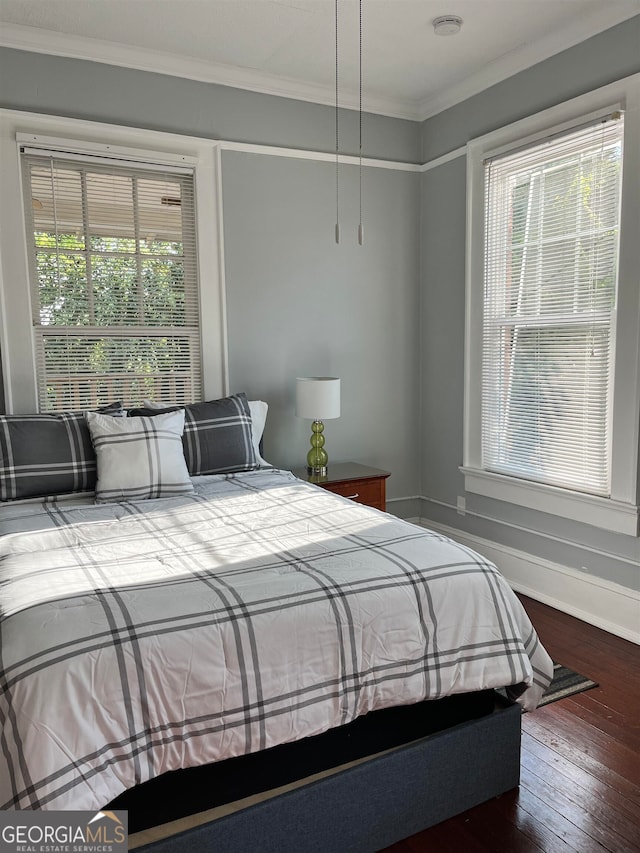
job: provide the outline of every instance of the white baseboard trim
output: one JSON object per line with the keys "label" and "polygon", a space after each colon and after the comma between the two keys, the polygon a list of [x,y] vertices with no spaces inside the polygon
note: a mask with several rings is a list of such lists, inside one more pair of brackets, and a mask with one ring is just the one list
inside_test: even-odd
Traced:
{"label": "white baseboard trim", "polygon": [[421,519],[417,522],[473,549],[495,563],[514,590],[634,643],[640,644],[640,593],[617,584],[535,556],[525,552],[428,520]]}

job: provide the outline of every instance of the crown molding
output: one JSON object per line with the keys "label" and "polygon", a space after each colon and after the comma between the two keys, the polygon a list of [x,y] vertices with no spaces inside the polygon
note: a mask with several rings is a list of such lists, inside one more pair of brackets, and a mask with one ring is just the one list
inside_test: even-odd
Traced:
{"label": "crown molding", "polygon": [[489,63],[476,73],[450,86],[434,97],[425,99],[419,102],[417,112],[421,122],[475,95],[488,88],[624,21],[633,17],[640,12],[640,1],[635,12],[623,11],[621,7],[616,10],[614,3],[608,2],[601,4],[589,14],[579,18],[575,17],[570,24],[531,44],[525,44]]}
{"label": "crown molding", "polygon": [[[165,52],[33,27],[4,23],[0,29],[0,46],[26,51],[60,56],[162,74],[335,107],[335,94],[333,87],[314,84],[244,68],[185,57]],[[571,24],[532,44],[525,44],[484,66],[480,71],[448,87],[434,97],[421,100],[399,99],[363,94],[363,108],[366,112],[405,120],[422,121],[471,97],[509,77],[632,17],[640,11],[640,0],[636,12],[623,11],[612,2],[603,3],[590,14],[572,20]],[[345,89],[341,92],[340,105],[342,109],[359,110],[359,92]]]}
{"label": "crown molding", "polygon": [[[61,33],[40,28],[4,23],[0,30],[0,46],[21,50],[78,59],[190,79],[196,81],[242,89],[264,94],[316,103],[335,107],[335,92],[332,86],[307,83],[292,79],[248,69],[185,57],[174,54],[97,39]],[[417,102],[365,95],[363,97],[363,108],[366,112],[415,121],[419,119]],[[358,111],[360,93],[346,89],[340,93],[340,108]]]}

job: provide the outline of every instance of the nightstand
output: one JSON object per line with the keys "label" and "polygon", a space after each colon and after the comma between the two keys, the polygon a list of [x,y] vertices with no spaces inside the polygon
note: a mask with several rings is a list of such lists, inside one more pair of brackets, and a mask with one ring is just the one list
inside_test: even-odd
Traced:
{"label": "nightstand", "polygon": [[390,472],[352,462],[330,463],[326,475],[322,476],[309,473],[306,467],[293,469],[292,473],[300,479],[320,486],[329,491],[368,506],[385,511],[386,507],[386,479],[390,476]]}

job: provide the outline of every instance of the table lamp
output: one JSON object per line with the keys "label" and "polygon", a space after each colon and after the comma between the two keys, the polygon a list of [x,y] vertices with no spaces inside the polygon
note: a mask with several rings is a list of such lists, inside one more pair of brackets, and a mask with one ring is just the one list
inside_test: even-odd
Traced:
{"label": "table lamp", "polygon": [[323,433],[324,429],[323,421],[327,419],[338,418],[340,414],[340,379],[333,377],[309,377],[296,379],[296,403],[295,410],[298,417],[312,419],[311,449],[307,455],[307,468],[310,473],[325,476],[327,471],[328,455],[324,448],[325,440]]}

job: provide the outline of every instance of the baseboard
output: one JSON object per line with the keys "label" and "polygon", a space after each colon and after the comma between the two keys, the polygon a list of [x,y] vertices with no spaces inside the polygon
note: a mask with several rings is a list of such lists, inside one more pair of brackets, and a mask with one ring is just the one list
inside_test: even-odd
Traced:
{"label": "baseboard", "polygon": [[495,563],[514,590],[630,641],[640,645],[640,593],[617,584],[535,556],[430,520],[419,519],[421,525],[437,531],[473,549]]}
{"label": "baseboard", "polygon": [[418,496],[410,496],[412,497],[394,498],[387,498],[386,503],[386,511],[405,520],[409,520],[415,523],[419,523],[418,519],[420,515],[421,505],[421,498]]}

